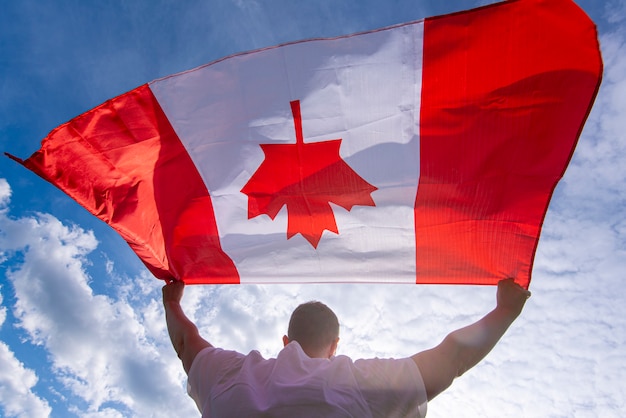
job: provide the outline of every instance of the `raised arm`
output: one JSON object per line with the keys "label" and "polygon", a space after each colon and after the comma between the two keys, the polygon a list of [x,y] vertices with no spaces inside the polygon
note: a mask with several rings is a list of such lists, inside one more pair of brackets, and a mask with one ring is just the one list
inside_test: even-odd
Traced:
{"label": "raised arm", "polygon": [[476,323],[452,332],[435,348],[416,354],[412,357],[419,369],[425,384],[428,401],[450,386],[454,379],[473,367],[487,355],[500,339],[508,328],[521,312],[526,301],[531,293],[515,283],[513,279],[506,279],[498,283],[496,308]]}
{"label": "raised arm", "polygon": [[171,341],[178,356],[181,359],[185,372],[188,373],[194,359],[199,352],[206,347],[211,347],[212,345],[201,337],[196,326],[184,313],[180,304],[184,291],[184,283],[180,281],[173,281],[162,288],[164,306],[167,326]]}

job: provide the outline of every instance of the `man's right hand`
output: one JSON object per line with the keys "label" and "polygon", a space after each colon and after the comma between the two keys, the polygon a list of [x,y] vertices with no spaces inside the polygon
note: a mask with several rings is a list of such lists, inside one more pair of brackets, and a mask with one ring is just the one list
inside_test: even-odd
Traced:
{"label": "man's right hand", "polygon": [[505,279],[498,282],[497,295],[497,308],[510,313],[513,317],[517,317],[521,312],[527,299],[531,296],[530,292],[519,285],[511,278]]}

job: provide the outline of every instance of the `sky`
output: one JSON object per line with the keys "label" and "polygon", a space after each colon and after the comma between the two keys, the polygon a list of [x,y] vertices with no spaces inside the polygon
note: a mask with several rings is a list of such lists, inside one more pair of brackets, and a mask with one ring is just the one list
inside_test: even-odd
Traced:
{"label": "sky", "polygon": [[[185,390],[185,375],[168,339],[160,297],[162,283],[151,276],[119,236],[57,189],[9,159],[0,160],[0,417],[143,417],[200,416]],[[529,300],[523,313],[488,357],[429,404],[428,417],[620,417],[626,409],[626,294],[623,283],[626,266],[626,116],[626,0],[581,0],[577,2],[598,25],[604,62],[603,83],[569,167],[553,196],[537,251]],[[307,38],[337,36],[476,7],[490,1],[386,0],[257,0],[138,0],[132,1],[24,0],[3,2],[0,18],[0,150],[25,158],[38,149],[41,140],[53,128],[107,100],[156,78],[183,71],[234,53]],[[405,357],[438,344],[448,332],[477,320],[495,306],[495,288],[488,286],[306,284],[302,285],[189,286],[182,304],[203,335],[215,345],[244,352],[256,349],[269,358],[280,350],[289,315],[298,303],[314,299],[327,303],[340,316],[341,340],[338,353],[354,357]]]}

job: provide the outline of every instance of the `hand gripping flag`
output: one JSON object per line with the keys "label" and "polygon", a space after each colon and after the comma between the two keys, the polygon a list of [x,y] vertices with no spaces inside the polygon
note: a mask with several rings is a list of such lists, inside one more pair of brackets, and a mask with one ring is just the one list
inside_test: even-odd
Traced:
{"label": "hand gripping flag", "polygon": [[570,0],[514,0],[467,11],[343,37],[296,42],[231,56],[186,72],[156,80],[110,100],[53,130],[31,157],[21,163],[55,185],[120,233],[154,275],[163,279],[173,277],[191,283],[378,282],[491,284],[510,276],[527,288],[542,224],[553,190],[565,171],[600,83],[602,65],[594,23]]}

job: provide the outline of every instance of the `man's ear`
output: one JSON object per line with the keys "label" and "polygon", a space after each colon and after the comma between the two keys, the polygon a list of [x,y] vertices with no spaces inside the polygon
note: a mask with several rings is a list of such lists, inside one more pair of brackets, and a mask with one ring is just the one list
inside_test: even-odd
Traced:
{"label": "man's ear", "polygon": [[329,351],[329,358],[335,355],[336,354],[337,346],[338,348],[339,337],[337,337],[331,344]]}
{"label": "man's ear", "polygon": [[283,335],[282,339],[283,341],[284,346],[286,346],[290,341],[287,335]]}

